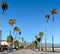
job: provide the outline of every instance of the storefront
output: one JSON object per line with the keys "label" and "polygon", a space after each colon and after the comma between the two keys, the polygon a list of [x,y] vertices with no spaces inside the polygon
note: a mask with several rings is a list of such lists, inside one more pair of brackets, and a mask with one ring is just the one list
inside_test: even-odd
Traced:
{"label": "storefront", "polygon": [[2,41],[1,44],[1,48],[2,46],[3,50],[8,50],[8,43],[6,41]]}

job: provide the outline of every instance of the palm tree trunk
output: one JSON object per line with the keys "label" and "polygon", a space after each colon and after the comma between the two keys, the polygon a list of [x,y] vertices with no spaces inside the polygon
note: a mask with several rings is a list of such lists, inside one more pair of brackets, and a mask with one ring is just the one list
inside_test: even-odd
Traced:
{"label": "palm tree trunk", "polygon": [[46,39],[47,33],[47,27],[48,19],[46,22],[46,30],[45,41],[45,51],[47,51],[47,43]]}
{"label": "palm tree trunk", "polygon": [[47,47],[46,40],[46,36],[45,38],[45,51],[47,51]]}
{"label": "palm tree trunk", "polygon": [[3,12],[2,15],[0,19],[0,46],[1,46],[2,34],[2,21],[4,17],[4,16]]}
{"label": "palm tree trunk", "polygon": [[14,37],[13,39],[13,49],[14,47]]}
{"label": "palm tree trunk", "polygon": [[1,34],[2,30],[2,22],[1,21],[2,21],[0,17],[0,46],[1,46],[1,42],[2,32]]}
{"label": "palm tree trunk", "polygon": [[54,51],[54,15],[53,17],[52,28],[52,51]]}
{"label": "palm tree trunk", "polygon": [[41,42],[41,52],[42,50],[42,40]]}
{"label": "palm tree trunk", "polygon": [[11,34],[11,28],[10,30],[10,36]]}
{"label": "palm tree trunk", "polygon": [[12,27],[14,26],[11,26],[10,29],[10,35],[12,35],[11,33],[12,31]]}
{"label": "palm tree trunk", "polygon": [[2,34],[2,30],[0,30],[0,45],[1,47],[1,42]]}
{"label": "palm tree trunk", "polygon": [[41,42],[40,44],[40,52],[41,50]]}
{"label": "palm tree trunk", "polygon": [[15,35],[15,40],[17,40],[17,31]]}
{"label": "palm tree trunk", "polygon": [[26,49],[26,44],[25,42],[24,49]]}
{"label": "palm tree trunk", "polygon": [[8,53],[10,50],[10,42],[7,44],[9,44],[8,47]]}

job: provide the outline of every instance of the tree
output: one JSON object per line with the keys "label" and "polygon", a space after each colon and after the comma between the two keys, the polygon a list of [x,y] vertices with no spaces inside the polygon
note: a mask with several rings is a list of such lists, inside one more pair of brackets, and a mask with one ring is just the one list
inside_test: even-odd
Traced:
{"label": "tree", "polygon": [[45,52],[47,49],[47,45],[46,41],[47,31],[47,24],[50,17],[48,13],[46,16],[45,14],[46,22],[46,27],[45,38]]}
{"label": "tree", "polygon": [[35,48],[33,49],[37,48],[37,41],[35,40],[36,41],[32,41],[31,45],[30,43],[30,48]]}
{"label": "tree", "polygon": [[37,44],[38,44],[36,40],[34,41],[35,47],[36,48],[37,48]]}
{"label": "tree", "polygon": [[42,40],[41,40],[43,36],[44,33],[43,32],[39,32],[39,37],[41,42],[40,49],[41,51],[42,49]]}
{"label": "tree", "polygon": [[7,8],[8,10],[8,4],[5,0],[3,3],[2,1],[2,7],[1,5],[2,11],[2,13],[3,15],[6,10]]}
{"label": "tree", "polygon": [[31,49],[31,46],[33,46],[34,50],[35,48],[35,41],[32,41],[32,45],[30,46]]}
{"label": "tree", "polygon": [[[38,44],[39,43],[41,42],[41,38],[39,36],[37,39]],[[39,47],[40,47],[40,46],[39,45]],[[40,48],[39,49],[40,51]]]}
{"label": "tree", "polygon": [[10,18],[9,23],[12,27],[14,23],[15,25],[16,23],[16,19],[11,19]]}
{"label": "tree", "polygon": [[21,32],[20,28],[16,26],[15,28],[14,26],[14,31],[16,32],[15,39],[17,38],[17,33],[20,34],[21,34]]}
{"label": "tree", "polygon": [[[19,38],[20,37],[16,35],[19,34],[21,34],[21,32],[20,28],[16,26],[15,28],[14,26],[15,37],[14,35],[15,40],[18,40]],[[14,43],[13,44],[14,46]]]}
{"label": "tree", "polygon": [[14,44],[17,49],[19,48],[19,44],[20,44],[18,40],[16,40],[15,39]]}
{"label": "tree", "polygon": [[39,32],[39,37],[42,38],[43,34],[43,32]]}
{"label": "tree", "polygon": [[38,37],[38,35],[35,35],[36,40]]}
{"label": "tree", "polygon": [[41,40],[40,36],[39,38],[38,36],[37,41],[40,42]]}
{"label": "tree", "polygon": [[9,45],[8,46],[9,48],[12,47],[13,41],[13,37],[14,36],[11,35],[7,36],[7,42]]}
{"label": "tree", "polygon": [[37,42],[36,49],[39,41],[37,41],[38,36],[36,34],[35,36],[36,40],[35,41]]}
{"label": "tree", "polygon": [[57,13],[57,10],[56,9],[52,9],[51,14],[53,15],[52,22],[52,51],[54,51],[54,17]]}
{"label": "tree", "polygon": [[10,36],[7,36],[7,42],[11,44],[13,40],[13,39],[12,35],[8,35]]}
{"label": "tree", "polygon": [[30,48],[34,48],[34,41],[33,41],[29,44],[31,45]]}
{"label": "tree", "polygon": [[[1,9],[2,7],[2,16],[3,16],[5,11],[6,11],[7,8],[8,10],[8,5],[6,1],[2,2]],[[0,39],[0,44],[1,46],[1,42],[2,32],[2,18],[4,17],[0,18],[0,24],[1,22],[0,26],[0,30],[1,34]]]}
{"label": "tree", "polygon": [[26,40],[24,40],[24,48],[26,48]]}
{"label": "tree", "polygon": [[22,41],[24,41],[24,38],[22,36]]}
{"label": "tree", "polygon": [[22,39],[24,45],[24,38],[22,36],[21,40]]}
{"label": "tree", "polygon": [[[16,25],[16,19],[10,19],[9,21],[9,25],[12,27],[15,23]],[[10,33],[11,35],[11,30],[13,29],[10,29]]]}
{"label": "tree", "polygon": [[[10,35],[13,35],[11,34],[12,32],[12,28],[15,23],[16,25],[16,19],[10,19],[9,22],[8,22],[11,27],[10,30]],[[14,38],[13,40],[13,49],[14,47]]]}

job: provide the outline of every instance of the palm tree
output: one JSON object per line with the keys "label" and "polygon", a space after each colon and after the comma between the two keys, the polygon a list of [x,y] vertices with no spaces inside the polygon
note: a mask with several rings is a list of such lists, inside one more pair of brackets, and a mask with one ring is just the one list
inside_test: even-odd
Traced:
{"label": "palm tree", "polygon": [[23,42],[24,40],[23,36],[22,38],[21,38]]}
{"label": "palm tree", "polygon": [[[15,23],[16,25],[16,19],[10,19],[9,21],[9,25],[12,27]],[[10,36],[11,34],[11,30],[13,29],[10,29]]]}
{"label": "palm tree", "polygon": [[35,47],[36,49],[37,47],[37,41],[36,40],[34,41]]}
{"label": "palm tree", "polygon": [[[37,42],[41,43],[39,42],[41,42],[41,38],[39,36],[37,39]],[[40,46],[39,45],[39,47],[40,47]],[[40,51],[40,48],[39,49]]]}
{"label": "palm tree", "polygon": [[32,40],[31,47],[34,48],[34,42]]}
{"label": "palm tree", "polygon": [[24,40],[24,48],[26,48],[26,40]]}
{"label": "palm tree", "polygon": [[39,37],[42,38],[44,33],[43,32],[39,32]]}
{"label": "palm tree", "polygon": [[[17,33],[20,34],[21,34],[21,31],[19,27],[14,27],[14,32],[16,32],[15,36],[14,37],[15,40],[19,39],[17,37]],[[14,46],[14,39],[13,41],[13,48]],[[19,36],[18,35],[18,37],[19,37]]]}
{"label": "palm tree", "polygon": [[5,0],[3,3],[2,1],[2,7],[1,5],[2,11],[2,13],[3,15],[6,10],[7,8],[8,10],[8,4]]}
{"label": "palm tree", "polygon": [[21,39],[24,45],[24,38],[22,37]]}
{"label": "palm tree", "polygon": [[54,51],[54,15],[58,14],[57,13],[57,10],[56,9],[52,9],[51,14],[53,15],[52,24],[52,51]]}
{"label": "palm tree", "polygon": [[20,34],[21,34],[21,32],[20,28],[16,26],[15,28],[14,26],[14,31],[16,32],[15,39],[17,38],[17,33]]}
{"label": "palm tree", "polygon": [[46,27],[45,38],[45,51],[47,51],[47,44],[46,40],[47,32],[47,24],[50,17],[48,13],[45,17],[46,19]]}
{"label": "palm tree", "polygon": [[[36,40],[35,40],[37,43],[38,46],[38,41],[37,40],[38,36],[36,34],[35,36]],[[36,47],[37,47],[37,46],[36,45]]]}
{"label": "palm tree", "polygon": [[14,42],[15,47],[18,49],[19,47],[19,42],[20,41],[16,40]]}
{"label": "palm tree", "polygon": [[[13,25],[16,24],[16,19],[10,19],[9,22],[8,22],[11,27],[10,30],[10,35],[13,35],[11,34]],[[14,38],[13,40],[13,49],[14,47]]]}
{"label": "palm tree", "polygon": [[36,34],[35,36],[36,40],[38,37]]}
{"label": "palm tree", "polygon": [[13,38],[10,34],[8,37],[7,35],[7,42],[9,45],[7,46],[11,47],[13,43]]}
{"label": "palm tree", "polygon": [[7,37],[7,41],[10,45],[12,43],[13,39],[14,38],[10,35],[8,36]]}
{"label": "palm tree", "polygon": [[[34,50],[35,48],[35,41],[33,41],[32,43]],[[30,48],[31,48],[31,47],[30,46]]]}
{"label": "palm tree", "polygon": [[[41,40],[43,36],[43,32],[39,32],[39,36]],[[42,39],[41,41],[40,50],[42,50]]]}
{"label": "palm tree", "polygon": [[[7,8],[8,10],[8,5],[6,1],[2,2],[1,9],[2,7],[2,17],[4,14],[4,10],[5,12]],[[0,20],[0,34],[1,32],[0,39],[0,44],[1,46],[1,42],[2,34],[2,20],[3,16]]]}

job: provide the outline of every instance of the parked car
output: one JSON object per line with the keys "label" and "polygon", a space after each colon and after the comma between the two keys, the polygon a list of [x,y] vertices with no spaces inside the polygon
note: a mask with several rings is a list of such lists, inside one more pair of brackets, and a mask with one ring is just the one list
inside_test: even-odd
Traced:
{"label": "parked car", "polygon": [[8,50],[8,46],[3,46],[3,50]]}

